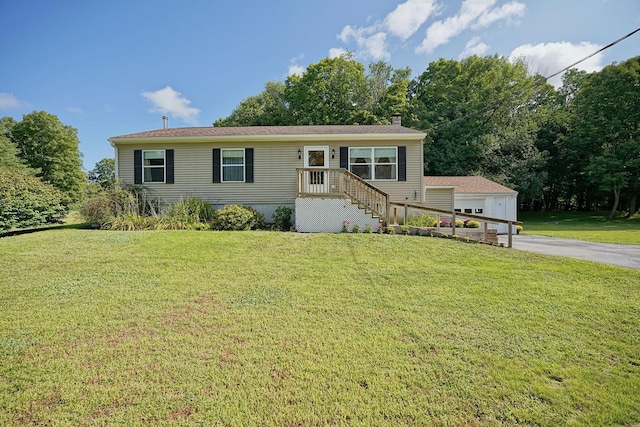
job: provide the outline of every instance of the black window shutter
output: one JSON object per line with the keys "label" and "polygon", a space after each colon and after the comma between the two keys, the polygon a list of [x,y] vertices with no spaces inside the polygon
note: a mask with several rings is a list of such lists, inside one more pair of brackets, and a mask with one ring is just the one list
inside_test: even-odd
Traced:
{"label": "black window shutter", "polygon": [[213,183],[220,183],[221,181],[221,149],[213,149]]}
{"label": "black window shutter", "polygon": [[142,150],[134,150],[134,184],[142,184]]}
{"label": "black window shutter", "polygon": [[349,164],[348,153],[348,147],[340,147],[340,168],[348,169]]}
{"label": "black window shutter", "polygon": [[254,182],[254,148],[245,148],[245,182],[250,183]]}
{"label": "black window shutter", "polygon": [[169,184],[173,184],[174,182],[174,151],[173,149],[169,149],[165,151],[166,173],[166,180],[165,182]]}
{"label": "black window shutter", "polygon": [[406,181],[406,146],[399,146],[398,149],[398,181]]}

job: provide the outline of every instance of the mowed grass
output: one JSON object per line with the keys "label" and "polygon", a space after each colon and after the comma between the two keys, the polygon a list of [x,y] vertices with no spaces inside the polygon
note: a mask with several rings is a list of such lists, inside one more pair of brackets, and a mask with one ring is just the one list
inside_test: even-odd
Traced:
{"label": "mowed grass", "polygon": [[0,425],[228,425],[232,426],[401,425],[467,426],[484,425],[632,425],[640,421],[640,271],[434,238],[381,235],[171,231],[128,232],[58,229],[0,239]]}
{"label": "mowed grass", "polygon": [[640,245],[640,215],[630,218],[618,217],[607,222],[608,212],[521,212],[518,219],[524,222],[524,228],[523,233],[582,240],[604,243],[632,244]]}

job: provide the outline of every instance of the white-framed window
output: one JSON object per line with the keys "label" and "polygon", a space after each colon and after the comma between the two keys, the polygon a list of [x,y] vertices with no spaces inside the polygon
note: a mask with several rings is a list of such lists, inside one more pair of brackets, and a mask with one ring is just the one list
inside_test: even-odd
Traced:
{"label": "white-framed window", "polygon": [[161,183],[165,183],[166,169],[166,164],[165,160],[166,156],[165,150],[142,150],[142,169],[143,183],[152,183],[156,182]]}
{"label": "white-framed window", "polygon": [[366,180],[397,180],[397,147],[351,147],[349,150],[349,170],[356,175]]}
{"label": "white-framed window", "polygon": [[222,167],[222,182],[244,182],[245,178],[245,149],[221,149]]}

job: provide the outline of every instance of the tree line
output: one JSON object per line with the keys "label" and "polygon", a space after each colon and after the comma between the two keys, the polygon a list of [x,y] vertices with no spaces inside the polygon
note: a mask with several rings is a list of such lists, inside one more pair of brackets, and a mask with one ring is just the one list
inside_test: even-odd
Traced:
{"label": "tree line", "polygon": [[426,70],[412,80],[410,68],[396,69],[382,61],[369,64],[367,69],[349,54],[335,58],[327,58],[309,66],[303,74],[289,76],[284,82],[272,81],[266,83],[264,91],[243,100],[227,117],[216,120],[214,126],[318,125],[327,124],[389,124],[392,114],[401,114],[403,125],[426,132],[424,162],[426,175],[481,175],[517,190],[521,210],[611,210],[610,218],[620,210],[631,216],[638,210],[638,196],[640,192],[640,56],[603,68],[600,72],[588,73],[573,69],[564,74],[561,87],[557,88],[549,84],[543,76],[530,73],[524,60],[511,61],[498,55],[469,57],[459,61],[443,59],[429,63]]}

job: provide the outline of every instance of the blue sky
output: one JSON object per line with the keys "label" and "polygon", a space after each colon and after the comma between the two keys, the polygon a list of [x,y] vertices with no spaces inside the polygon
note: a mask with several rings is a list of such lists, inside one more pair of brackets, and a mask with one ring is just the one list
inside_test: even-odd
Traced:
{"label": "blue sky", "polygon": [[[533,71],[548,75],[640,27],[640,0],[315,0],[246,0],[242,2],[145,0],[0,0],[0,116],[11,116],[18,120],[30,111],[41,110],[57,115],[63,123],[77,128],[86,170],[102,158],[114,156],[107,137],[162,127],[161,115],[168,114],[170,127],[209,126],[215,119],[227,116],[240,101],[263,90],[266,81],[284,81],[288,75],[322,59],[349,49],[363,65],[382,59],[397,68],[409,66],[416,77],[438,58],[459,59],[472,54],[526,57]],[[640,32],[577,67],[590,71],[640,55]]]}

